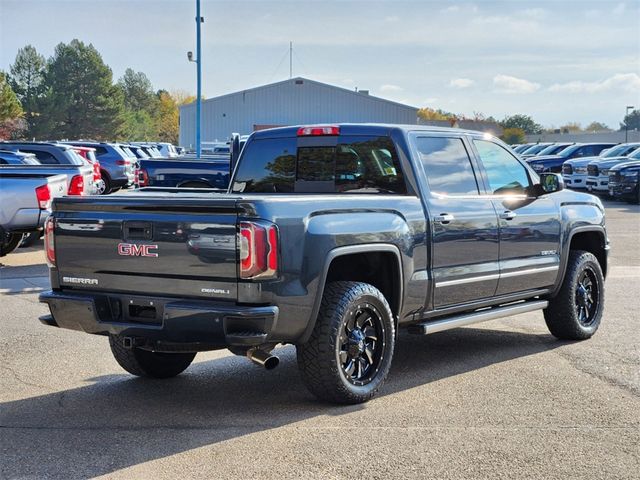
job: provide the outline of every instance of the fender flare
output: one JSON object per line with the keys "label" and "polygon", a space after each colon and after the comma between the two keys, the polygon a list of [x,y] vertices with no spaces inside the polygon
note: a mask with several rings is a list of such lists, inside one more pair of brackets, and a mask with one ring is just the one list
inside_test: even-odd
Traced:
{"label": "fender flare", "polygon": [[[560,262],[560,269],[558,273],[558,278],[550,295],[552,297],[556,296],[562,286],[568,263],[571,242],[574,236],[579,233],[590,232],[595,232],[602,235],[605,245],[604,244],[605,251],[608,250],[606,229],[600,225],[589,225],[585,226],[577,227],[571,230],[567,239],[566,244],[563,245],[562,256]],[[605,265],[603,272],[607,270]]]}
{"label": "fender flare", "polygon": [[306,343],[310,337],[315,326],[325,288],[328,272],[333,260],[339,257],[352,254],[376,252],[392,253],[396,256],[399,280],[399,300],[398,313],[402,310],[404,290],[404,279],[402,257],[399,249],[395,244],[381,243],[372,243],[338,247],[331,250],[327,254],[323,268],[319,275],[318,284],[311,313],[307,327],[297,343]]}

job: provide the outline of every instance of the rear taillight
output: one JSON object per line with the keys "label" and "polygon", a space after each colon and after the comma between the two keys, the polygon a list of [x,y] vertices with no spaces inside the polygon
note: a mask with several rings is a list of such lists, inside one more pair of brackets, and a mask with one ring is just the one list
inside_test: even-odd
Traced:
{"label": "rear taillight", "polygon": [[332,136],[339,135],[340,131],[339,126],[321,125],[313,126],[300,127],[297,132],[297,136]]}
{"label": "rear taillight", "polygon": [[93,164],[93,178],[94,182],[102,179],[101,178],[100,166],[97,162]]}
{"label": "rear taillight", "polygon": [[80,175],[75,175],[71,180],[68,190],[68,195],[84,195],[84,178]]}
{"label": "rear taillight", "polygon": [[48,185],[43,185],[36,188],[35,191],[38,203],[40,209],[46,210],[50,208],[51,202],[51,193]]}
{"label": "rear taillight", "polygon": [[144,169],[139,169],[137,172],[136,177],[138,184],[139,187],[143,187],[147,186],[149,182],[149,178],[146,170]]}
{"label": "rear taillight", "polygon": [[49,216],[46,221],[44,231],[45,231],[44,242],[47,262],[49,266],[55,266],[56,259],[55,254],[55,246],[54,237],[55,221],[53,217]]}
{"label": "rear taillight", "polygon": [[277,276],[278,264],[278,234],[277,227],[272,224],[252,222],[240,222],[240,278],[245,279],[260,279],[273,278]]}

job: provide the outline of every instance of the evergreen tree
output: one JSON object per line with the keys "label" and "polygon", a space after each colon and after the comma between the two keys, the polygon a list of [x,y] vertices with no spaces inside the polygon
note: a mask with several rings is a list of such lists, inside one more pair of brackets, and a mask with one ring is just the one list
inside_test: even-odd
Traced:
{"label": "evergreen tree", "polygon": [[124,116],[123,94],[117,86],[113,85],[111,69],[104,63],[100,54],[91,44],[87,45],[75,38],[68,44],[60,43],[56,48],[53,56],[48,62],[46,72],[46,84],[50,92],[45,111],[51,121],[50,138],[93,138],[101,140],[112,140],[121,136]]}
{"label": "evergreen tree", "polygon": [[44,56],[38,53],[33,46],[28,45],[23,48],[18,50],[14,63],[10,68],[9,82],[12,88],[21,104],[25,114],[24,116],[27,126],[27,137],[40,137],[43,133],[41,128],[42,120],[41,114],[45,101],[46,94],[45,75],[46,62]]}

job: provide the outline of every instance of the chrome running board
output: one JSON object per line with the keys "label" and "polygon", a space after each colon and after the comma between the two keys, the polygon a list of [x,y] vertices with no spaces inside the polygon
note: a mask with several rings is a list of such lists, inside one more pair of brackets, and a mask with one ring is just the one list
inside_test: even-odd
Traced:
{"label": "chrome running board", "polygon": [[470,313],[451,316],[437,320],[427,321],[409,326],[408,330],[410,334],[425,335],[487,321],[519,314],[547,308],[549,302],[545,300],[531,300],[519,303],[503,306],[489,308]]}

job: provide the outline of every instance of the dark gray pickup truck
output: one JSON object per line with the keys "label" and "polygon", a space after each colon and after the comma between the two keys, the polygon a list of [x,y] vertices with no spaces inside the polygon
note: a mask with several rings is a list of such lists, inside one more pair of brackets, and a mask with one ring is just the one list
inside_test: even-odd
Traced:
{"label": "dark gray pickup truck", "polygon": [[316,396],[336,403],[359,403],[373,397],[388,375],[400,327],[420,335],[541,309],[549,329],[557,338],[577,340],[592,337],[601,322],[609,246],[602,203],[592,195],[564,190],[561,177],[553,173],[537,174],[500,141],[477,132],[432,127],[346,124],[331,126],[289,127],[255,132],[247,142],[234,169],[228,193],[173,189],[146,189],[120,196],[57,199],[46,227],[46,251],[50,266],[52,290],[40,295],[52,313],[40,319],[48,325],[108,336],[113,354],[123,368],[134,375],[162,378],[178,375],[189,366],[198,351],[226,348],[270,369],[279,363],[272,351],[277,344],[295,344],[303,381]]}

